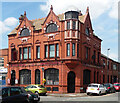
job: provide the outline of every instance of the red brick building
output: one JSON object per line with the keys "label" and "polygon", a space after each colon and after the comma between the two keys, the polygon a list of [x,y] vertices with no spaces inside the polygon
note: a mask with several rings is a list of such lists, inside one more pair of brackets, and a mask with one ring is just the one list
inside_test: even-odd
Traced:
{"label": "red brick building", "polygon": [[[105,75],[105,82],[107,82],[106,78],[106,74],[107,69],[103,67],[103,63],[102,58],[106,61],[106,57],[104,56],[101,57],[101,39],[96,36],[93,32],[92,24],[89,13],[89,9],[88,7],[84,16],[81,12],[75,11],[68,11],[60,15],[56,15],[53,11],[53,7],[51,5],[50,11],[46,18],[43,18],[35,20],[28,20],[26,15],[26,11],[19,19],[19,25],[8,35],[9,43],[9,53],[8,80],[11,80],[11,84],[23,85],[34,84],[43,84],[42,81],[44,77],[47,80],[45,85],[49,91],[62,93],[77,92],[81,92],[88,84],[92,82],[101,83],[103,82],[103,75]],[[117,70],[111,70],[109,72],[112,76],[111,71],[112,71],[116,74],[114,74],[118,79]],[[112,59],[111,62],[115,62]]]}

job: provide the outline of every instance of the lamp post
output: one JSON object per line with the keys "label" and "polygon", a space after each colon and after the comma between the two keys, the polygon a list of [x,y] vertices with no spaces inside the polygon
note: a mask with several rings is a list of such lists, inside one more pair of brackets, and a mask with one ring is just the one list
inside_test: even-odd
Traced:
{"label": "lamp post", "polygon": [[108,81],[109,79],[109,75],[108,77],[109,73],[108,75],[109,71],[109,69],[108,65],[109,67],[108,61],[109,63],[109,52],[110,48],[108,48],[107,51],[107,82],[110,82]]}

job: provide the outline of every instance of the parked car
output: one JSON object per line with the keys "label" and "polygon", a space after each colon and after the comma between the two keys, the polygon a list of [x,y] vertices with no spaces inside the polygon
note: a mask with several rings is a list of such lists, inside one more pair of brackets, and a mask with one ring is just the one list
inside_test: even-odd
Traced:
{"label": "parked car", "polygon": [[110,83],[104,83],[106,84],[102,84],[106,87],[107,91],[107,93],[115,93],[116,91],[114,86]]}
{"label": "parked car", "polygon": [[40,99],[40,97],[36,94],[28,92],[27,93],[23,87],[16,86],[18,87],[14,86],[11,86],[13,87],[7,86],[9,87],[2,87],[0,91],[0,97],[2,98],[2,102],[0,103],[31,103],[36,102],[37,103]]}
{"label": "parked car", "polygon": [[120,83],[115,83],[113,84],[116,91],[120,91]]}
{"label": "parked car", "polygon": [[106,88],[101,84],[91,83],[93,84],[89,84],[86,90],[87,95],[92,94],[96,94],[101,95],[102,94],[106,94]]}
{"label": "parked car", "polygon": [[35,84],[36,85],[31,85],[27,86],[25,90],[28,91],[30,91],[37,94],[42,95],[46,95],[47,91],[47,90],[43,85]]}

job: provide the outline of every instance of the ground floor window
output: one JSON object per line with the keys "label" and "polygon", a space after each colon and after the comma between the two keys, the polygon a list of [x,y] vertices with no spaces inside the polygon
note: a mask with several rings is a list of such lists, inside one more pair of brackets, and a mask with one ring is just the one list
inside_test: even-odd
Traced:
{"label": "ground floor window", "polygon": [[20,84],[31,84],[31,70],[24,69],[22,70],[19,71]]}
{"label": "ground floor window", "polygon": [[116,83],[117,81],[117,76],[113,76],[113,83]]}
{"label": "ground floor window", "polygon": [[11,85],[14,85],[15,83],[16,74],[15,76],[15,70],[12,70],[11,73]]}
{"label": "ground floor window", "polygon": [[54,68],[48,68],[50,69],[46,69],[45,72],[46,85],[59,85],[59,70]]}
{"label": "ground floor window", "polygon": [[35,84],[40,84],[40,71],[41,70],[37,69],[35,71]]}
{"label": "ground floor window", "polygon": [[90,72],[92,71],[88,70],[84,70],[83,73],[83,84],[90,84]]}

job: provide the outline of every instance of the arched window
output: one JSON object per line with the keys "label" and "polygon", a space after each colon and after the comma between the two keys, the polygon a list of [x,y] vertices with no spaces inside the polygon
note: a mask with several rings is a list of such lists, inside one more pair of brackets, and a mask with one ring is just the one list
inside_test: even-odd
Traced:
{"label": "arched window", "polygon": [[88,35],[89,37],[90,33],[88,26],[85,30],[86,35]]}
{"label": "arched window", "polygon": [[20,36],[29,36],[30,35],[29,30],[30,29],[24,28],[21,32]]}
{"label": "arched window", "polygon": [[25,69],[19,71],[20,84],[31,84],[31,70]]}
{"label": "arched window", "polygon": [[45,73],[46,85],[59,85],[59,70],[54,68],[50,68],[46,70],[45,69]]}
{"label": "arched window", "polygon": [[46,33],[55,32],[57,31],[57,25],[53,23],[49,24],[46,28]]}

